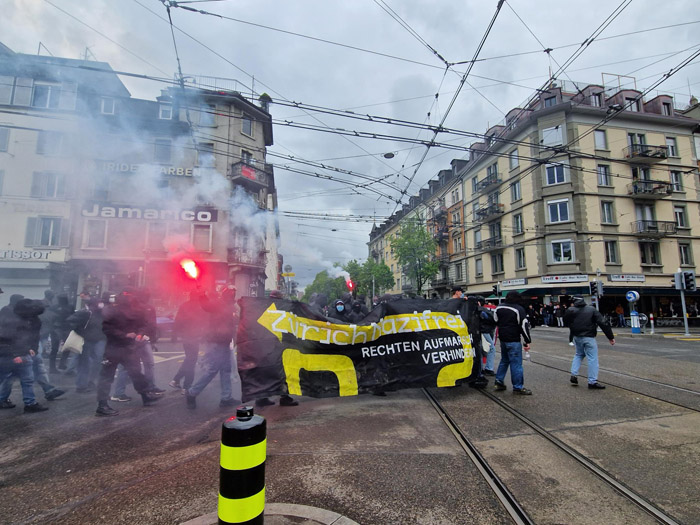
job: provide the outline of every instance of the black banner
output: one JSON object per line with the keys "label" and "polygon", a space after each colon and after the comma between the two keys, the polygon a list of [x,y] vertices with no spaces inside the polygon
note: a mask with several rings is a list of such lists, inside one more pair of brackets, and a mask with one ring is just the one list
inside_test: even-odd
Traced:
{"label": "black banner", "polygon": [[350,396],[382,389],[388,391],[420,387],[452,386],[463,380],[473,378],[474,352],[467,324],[467,301],[461,299],[443,300],[427,300],[407,299],[381,304],[356,325],[315,314],[305,303],[280,299],[246,297],[240,300],[241,319],[237,336],[238,366],[242,382],[244,401],[285,393],[317,397]]}

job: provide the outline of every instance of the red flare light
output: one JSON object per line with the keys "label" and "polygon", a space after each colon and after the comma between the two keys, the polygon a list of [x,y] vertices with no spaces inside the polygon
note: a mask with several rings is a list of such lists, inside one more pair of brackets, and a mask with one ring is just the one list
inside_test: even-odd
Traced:
{"label": "red flare light", "polygon": [[183,259],[180,261],[180,265],[188,276],[195,280],[199,277],[200,271],[197,265],[193,260],[189,259]]}

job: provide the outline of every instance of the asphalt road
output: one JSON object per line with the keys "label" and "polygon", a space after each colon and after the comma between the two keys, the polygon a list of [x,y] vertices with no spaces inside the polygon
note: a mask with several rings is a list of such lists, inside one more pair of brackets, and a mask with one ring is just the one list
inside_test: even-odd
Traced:
{"label": "asphalt road", "polygon": [[[219,383],[214,380],[198,399],[198,409],[187,410],[182,394],[172,390],[154,407],[143,407],[136,401],[114,404],[122,413],[114,418],[96,418],[94,394],[75,394],[69,377],[58,377],[57,384],[71,391],[51,404],[48,413],[23,414],[21,408],[0,411],[0,523],[115,524],[177,524],[216,510],[220,428],[233,409],[219,409]],[[259,411],[268,421],[267,502],[306,505],[339,513],[363,524],[509,523],[501,505],[420,389],[391,393],[386,397],[364,396],[330,399],[301,398],[299,407],[270,406]],[[535,392],[531,397],[513,396],[509,390],[498,396],[590,458],[682,523],[700,523],[700,504],[695,497],[700,480],[700,368],[698,343],[664,338],[620,338],[614,348],[600,338],[601,381],[609,385],[603,392],[585,389],[585,365],[580,372],[583,386],[572,388],[567,379],[572,352],[563,330],[537,328],[530,362],[525,364],[526,385]],[[432,389],[536,523],[652,523],[650,517],[565,457],[475,389]],[[183,358],[178,344],[162,343],[155,372],[163,389]],[[12,396],[18,401],[17,385]]]}

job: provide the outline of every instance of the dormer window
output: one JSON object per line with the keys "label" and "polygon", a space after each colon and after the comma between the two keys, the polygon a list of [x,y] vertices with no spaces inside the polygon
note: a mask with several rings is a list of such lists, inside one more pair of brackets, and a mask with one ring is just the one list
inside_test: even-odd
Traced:
{"label": "dormer window", "polygon": [[662,114],[665,116],[671,116],[672,114],[672,107],[671,103],[665,102],[663,103],[662,104]]}
{"label": "dormer window", "polygon": [[551,107],[555,105],[556,105],[557,101],[556,96],[552,97],[549,97],[544,99],[544,107]]}
{"label": "dormer window", "polygon": [[590,102],[591,106],[597,107],[601,107],[602,105],[602,97],[601,93],[593,93],[590,98]]}
{"label": "dormer window", "polygon": [[112,115],[115,113],[115,102],[113,98],[109,97],[101,97],[101,114]]}
{"label": "dormer window", "polygon": [[171,120],[172,118],[172,105],[170,104],[165,104],[161,103],[159,107],[159,119],[164,120]]}
{"label": "dormer window", "polygon": [[640,111],[639,100],[636,98],[625,98],[625,105],[629,111],[634,112],[638,112]]}

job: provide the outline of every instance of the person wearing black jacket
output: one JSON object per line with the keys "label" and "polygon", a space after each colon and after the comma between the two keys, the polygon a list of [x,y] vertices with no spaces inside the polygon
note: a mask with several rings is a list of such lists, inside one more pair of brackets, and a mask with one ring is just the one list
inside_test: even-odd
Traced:
{"label": "person wearing black jacket", "polygon": [[578,372],[584,357],[587,359],[588,369],[588,389],[602,389],[606,387],[597,382],[599,366],[598,359],[598,348],[596,339],[597,327],[601,328],[611,345],[615,344],[613,331],[600,312],[592,306],[586,304],[583,297],[576,296],[571,307],[567,309],[564,319],[565,326],[569,327],[576,349],[575,355],[572,362],[570,381],[573,385],[578,385]]}
{"label": "person wearing black jacket", "polygon": [[119,412],[108,405],[109,394],[117,366],[122,363],[133,382],[135,390],[141,395],[144,406],[148,406],[160,398],[149,390],[149,383],[141,371],[136,343],[145,337],[145,326],[135,293],[135,289],[127,286],[117,298],[116,303],[104,309],[102,328],[107,341],[98,384],[97,393],[98,407],[96,411],[96,416],[116,416]]}
{"label": "person wearing black jacket", "polygon": [[104,304],[96,297],[88,300],[85,308],[77,311],[67,319],[69,327],[84,338],[83,351],[78,357],[76,384],[76,393],[88,393],[94,391],[96,375],[92,373],[97,367],[97,362],[101,362],[106,339],[102,330],[102,308]]}
{"label": "person wearing black jacket", "polygon": [[67,322],[68,317],[73,314],[74,310],[70,305],[68,300],[68,296],[60,293],[57,297],[57,304],[51,308],[53,315],[52,326],[50,335],[51,339],[51,351],[49,359],[50,369],[50,373],[58,373],[59,369],[65,370],[70,352],[66,350],[62,352],[58,368],[56,365],[56,360],[60,346],[66,339],[70,331],[70,327]]}
{"label": "person wearing black jacket", "polygon": [[[179,307],[174,320],[174,331],[182,340],[185,357],[180,367],[169,384],[172,388],[187,390],[192,386],[195,375],[195,371],[201,340],[204,334],[207,320],[206,315],[195,292],[191,292],[189,299]],[[184,382],[181,388],[180,384],[181,378]]]}
{"label": "person wearing black jacket", "polygon": [[[513,394],[531,395],[532,391],[524,387],[524,378],[522,362],[522,352],[529,350],[531,341],[529,324],[525,310],[521,304],[521,297],[518,292],[510,291],[503,302],[496,308],[494,314],[501,346],[501,359],[495,377],[495,390],[506,390],[504,382],[507,371],[510,366]],[[521,345],[521,338],[525,343]]]}

